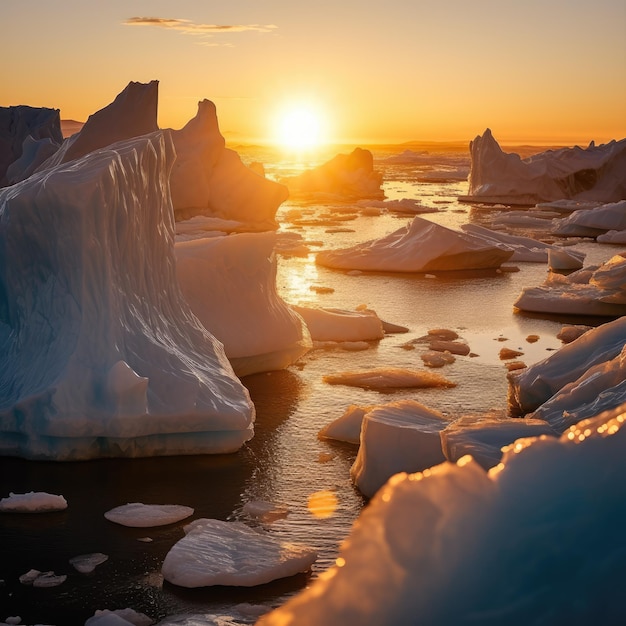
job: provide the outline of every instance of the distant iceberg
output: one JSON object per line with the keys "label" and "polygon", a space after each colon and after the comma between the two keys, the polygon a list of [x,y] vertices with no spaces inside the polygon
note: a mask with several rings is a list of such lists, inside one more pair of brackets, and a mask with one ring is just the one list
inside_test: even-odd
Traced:
{"label": "distant iceberg", "polygon": [[0,454],[35,459],[67,460],[97,458],[233,452],[253,435],[254,408],[247,391],[235,375],[220,343],[199,323],[180,292],[175,270],[173,213],[169,192],[169,177],[174,155],[170,132],[157,132],[92,152],[75,161],[47,169],[18,184],[0,190],[0,440]]}
{"label": "distant iceberg", "polygon": [[504,153],[488,128],[482,136],[477,136],[470,144],[471,163],[468,195],[465,199],[484,202],[533,205],[537,203],[566,199],[585,201],[590,200],[607,203],[620,201],[626,197],[626,138],[597,146],[592,142],[586,149],[578,147],[550,150],[522,159],[517,153]]}

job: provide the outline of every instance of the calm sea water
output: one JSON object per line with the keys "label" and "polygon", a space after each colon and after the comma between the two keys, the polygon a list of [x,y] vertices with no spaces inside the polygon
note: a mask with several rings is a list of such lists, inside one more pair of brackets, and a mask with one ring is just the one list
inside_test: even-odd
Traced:
{"label": "calm sea water", "polygon": [[[505,346],[524,352],[520,359],[531,365],[562,345],[556,336],[563,323],[587,321],[576,318],[548,319],[516,313],[512,305],[524,286],[540,285],[546,278],[546,264],[518,264],[519,272],[428,276],[387,274],[350,275],[315,266],[313,255],[279,258],[277,283],[280,293],[289,303],[353,309],[364,304],[386,321],[407,327],[409,333],[387,336],[364,351],[314,350],[289,369],[244,378],[257,408],[256,437],[233,455],[97,461],[74,463],[46,463],[0,458],[0,498],[11,492],[43,491],[64,495],[69,505],[67,511],[41,515],[1,515],[0,525],[0,620],[19,614],[24,624],[80,625],[98,609],[132,608],[158,620],[174,615],[194,614],[200,623],[212,624],[210,614],[232,615],[240,602],[276,606],[305,586],[335,561],[339,546],[365,503],[350,481],[349,471],[357,451],[355,446],[318,440],[319,429],[341,415],[350,404],[373,404],[411,397],[453,418],[471,414],[507,414],[506,368],[498,353]],[[241,511],[245,503],[259,498],[289,508],[288,516],[266,526],[276,537],[316,547],[320,556],[311,573],[253,588],[217,588],[185,590],[163,582],[159,568],[171,546],[183,536],[182,523],[154,529],[130,529],[110,523],[102,516],[108,509],[130,502],[181,504],[195,508],[195,517],[248,520]],[[410,197],[439,210],[423,217],[454,228],[468,222],[487,223],[497,210],[458,203],[457,197],[467,193],[467,181],[439,179],[444,164],[452,174],[470,163],[467,152],[431,153],[415,164],[391,165],[383,160],[405,148],[392,147],[374,151],[388,199]],[[436,327],[456,330],[477,356],[460,358],[440,371],[458,385],[454,388],[401,391],[389,394],[324,384],[323,375],[345,370],[386,366],[422,368],[419,350],[405,350],[400,346]],[[277,212],[282,231],[301,233],[313,250],[341,247],[387,234],[406,224],[412,216],[391,214],[364,215],[355,205],[289,200]],[[260,149],[238,150],[245,162],[262,161],[269,177],[292,174],[324,161],[335,152],[313,158],[282,157]],[[18,577],[32,568],[69,575],[65,583],[49,590],[20,585]],[[89,576],[78,574],[68,562],[73,556],[101,551],[110,557]],[[312,494],[329,491],[336,496],[337,507],[329,517],[318,518],[307,505]],[[583,241],[574,246],[588,253],[587,264],[604,261],[615,253],[616,248]],[[294,209],[309,217],[307,227],[299,227],[288,220]],[[530,334],[540,336],[535,344],[525,340]]]}

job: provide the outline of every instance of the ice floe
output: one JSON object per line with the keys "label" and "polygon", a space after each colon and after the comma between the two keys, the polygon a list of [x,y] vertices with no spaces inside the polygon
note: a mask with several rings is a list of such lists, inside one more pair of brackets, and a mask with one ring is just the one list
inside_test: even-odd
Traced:
{"label": "ice floe", "polygon": [[104,513],[104,517],[110,521],[124,526],[140,528],[153,527],[166,525],[178,522],[189,517],[194,514],[194,509],[190,507],[181,505],[164,505],[137,503],[127,503],[129,504],[119,506]]}
{"label": "ice floe", "polygon": [[439,374],[437,374],[423,370],[414,370],[402,368],[387,367],[358,371],[349,371],[326,375],[322,378],[327,384],[352,386],[367,389],[382,391],[405,388],[452,387],[457,385]]}
{"label": "ice floe", "polygon": [[480,237],[448,228],[416,216],[409,224],[382,238],[362,243],[346,249],[320,251],[316,256],[316,263],[323,266],[346,270],[406,272],[424,272],[497,268],[513,255],[513,251],[498,243],[493,244]]}
{"label": "ice floe", "polygon": [[109,557],[102,553],[92,553],[88,554],[80,555],[69,559],[69,563],[80,573],[85,574],[89,574],[93,572],[96,567],[107,561]]}
{"label": "ice floe", "polygon": [[10,493],[8,497],[0,499],[0,512],[31,513],[37,513],[59,511],[65,510],[68,506],[67,502],[64,496],[42,492],[31,492],[25,493]]}
{"label": "ice floe", "polygon": [[295,306],[291,307],[304,319],[313,340],[321,342],[342,342],[371,341],[380,339],[385,335],[383,323],[374,311],[367,310],[351,311],[343,309],[338,309],[318,307]]}
{"label": "ice floe", "polygon": [[240,522],[228,522],[212,519],[198,519],[185,527],[186,536],[175,544],[166,555],[162,568],[163,577],[170,583],[184,587],[202,587],[220,585],[249,587],[264,584],[273,580],[307,572],[317,557],[316,551],[310,548],[282,542],[267,531],[252,528]]}

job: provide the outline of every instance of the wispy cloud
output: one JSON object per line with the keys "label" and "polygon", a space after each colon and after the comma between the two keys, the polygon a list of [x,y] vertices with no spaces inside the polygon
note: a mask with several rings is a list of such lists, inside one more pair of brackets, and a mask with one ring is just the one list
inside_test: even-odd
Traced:
{"label": "wispy cloud", "polygon": [[223,25],[196,23],[186,19],[151,17],[130,17],[124,21],[124,25],[135,26],[149,26],[175,30],[179,31],[185,34],[196,35],[211,35],[225,33],[236,33],[253,31],[256,32],[270,32],[278,27],[272,24],[267,25],[255,24],[241,24]]}

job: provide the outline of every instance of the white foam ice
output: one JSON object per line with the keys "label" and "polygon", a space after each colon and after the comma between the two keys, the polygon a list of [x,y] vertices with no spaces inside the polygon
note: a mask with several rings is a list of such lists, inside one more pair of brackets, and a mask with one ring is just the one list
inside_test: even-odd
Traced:
{"label": "white foam ice", "polygon": [[314,549],[282,542],[267,531],[252,528],[240,522],[228,522],[212,519],[198,519],[185,527],[186,536],[175,544],[167,554],[162,566],[162,572],[166,581],[179,586],[192,588],[217,585],[240,586],[248,587],[264,584],[273,580],[308,571],[318,556]]}

